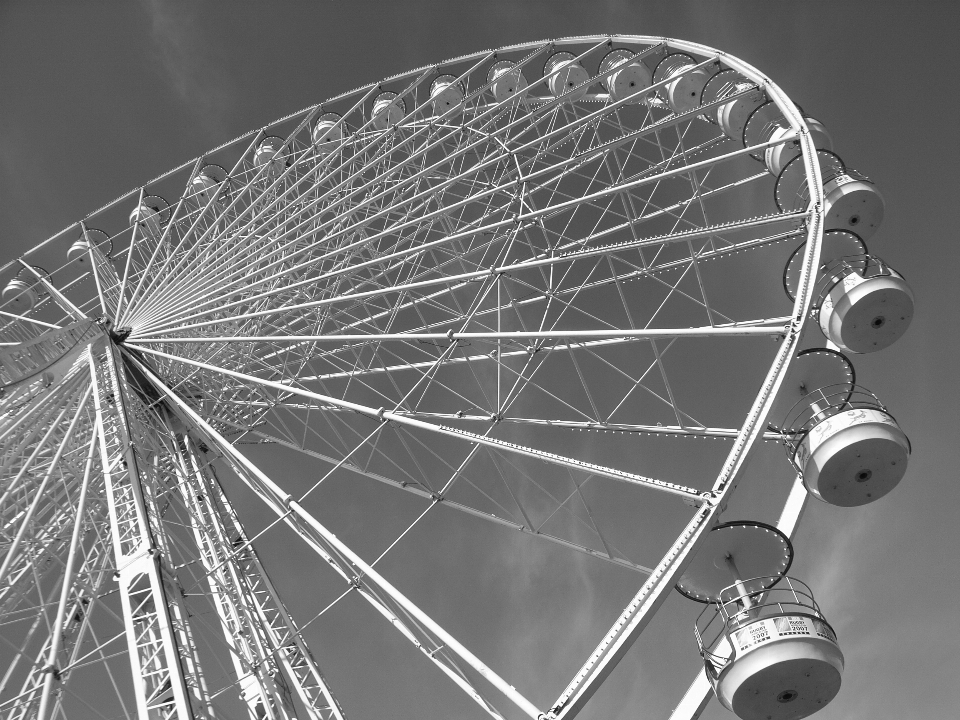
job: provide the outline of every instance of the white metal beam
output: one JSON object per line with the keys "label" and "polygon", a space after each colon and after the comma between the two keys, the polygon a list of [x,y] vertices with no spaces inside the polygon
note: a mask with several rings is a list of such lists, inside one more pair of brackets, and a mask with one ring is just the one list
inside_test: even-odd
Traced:
{"label": "white metal beam", "polygon": [[[276,484],[202,418],[146,366],[140,363],[141,369],[162,393],[179,414],[200,430],[230,463],[237,473],[262,500],[318,553],[350,582],[409,639],[416,641],[399,618],[382,605],[370,591],[375,588],[385,593],[388,597],[496,688],[533,720],[539,720],[541,713],[534,705],[416,605],[318,521],[295,499]],[[357,571],[353,575],[338,563],[335,555],[340,555]],[[481,697],[463,687],[479,703]],[[373,582],[373,588],[367,587],[367,581]],[[452,677],[448,667],[445,672]]]}
{"label": "white metal beam", "polygon": [[657,490],[697,500],[703,494],[696,489],[657,479],[645,477],[627,471],[587,462],[497,439],[460,429],[425,422],[394,411],[388,411],[312,392],[287,384],[273,382],[247,374],[173,355],[132,343],[127,344],[141,352],[222,374],[279,391],[308,398],[325,404],[356,412],[381,421],[389,421],[472,443],[480,444],[575,469],[585,471],[638,486]]}

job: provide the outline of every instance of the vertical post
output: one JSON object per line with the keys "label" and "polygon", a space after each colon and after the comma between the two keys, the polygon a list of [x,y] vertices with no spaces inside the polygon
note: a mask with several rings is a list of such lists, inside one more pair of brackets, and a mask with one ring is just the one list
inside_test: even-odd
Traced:
{"label": "vertical post", "polygon": [[203,717],[198,710],[204,706],[198,682],[186,672],[192,665],[174,629],[175,620],[183,621],[182,608],[177,607],[178,593],[166,568],[153,534],[135,446],[138,439],[131,432],[126,381],[121,372],[117,349],[106,339],[102,357],[98,349],[90,354],[91,372],[95,389],[94,398],[100,433],[101,462],[105,485],[119,588],[138,714],[141,719],[188,720]]}
{"label": "vertical post", "polygon": [[724,562],[733,577],[735,585],[739,594],[745,610],[748,610],[753,607],[754,603],[751,599],[742,579],[741,575],[736,565],[732,555],[728,554],[724,557]]}
{"label": "vertical post", "polygon": [[216,496],[205,485],[199,468],[185,457],[184,447],[189,445],[189,437],[171,431],[169,441],[173,446],[170,450],[171,459],[175,459],[176,473],[181,477],[177,485],[188,515],[191,528],[208,583],[212,604],[220,622],[224,640],[229,649],[240,690],[241,699],[246,704],[250,720],[288,720],[296,715],[285,680],[280,674],[255,610],[244,578],[236,566],[236,559],[229,558],[234,544],[229,534],[219,521]]}
{"label": "vertical post", "polygon": [[343,720],[343,712],[330,690],[312,654],[301,636],[299,629],[284,605],[252,546],[246,543],[246,534],[237,514],[223,490],[212,467],[199,453],[195,443],[189,436],[184,436],[187,462],[209,501],[210,513],[225,541],[225,547],[237,547],[230,562],[232,573],[244,591],[248,609],[264,635],[266,646],[283,668],[293,691],[314,720]]}
{"label": "vertical post", "polygon": [[[343,713],[327,684],[312,654],[302,638],[300,630],[284,605],[252,546],[247,545],[236,553],[235,563],[239,573],[248,584],[254,607],[273,651],[286,672],[296,693],[310,714],[317,720],[344,720]],[[225,494],[214,471],[198,453],[195,443],[185,435],[186,448],[190,466],[202,482],[212,509],[216,508],[222,530],[243,541],[246,536],[237,514]]]}

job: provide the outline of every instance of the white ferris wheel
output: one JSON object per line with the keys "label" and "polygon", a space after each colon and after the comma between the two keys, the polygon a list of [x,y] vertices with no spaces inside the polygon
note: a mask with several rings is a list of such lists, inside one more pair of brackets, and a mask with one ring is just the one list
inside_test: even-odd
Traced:
{"label": "white ferris wheel", "polygon": [[[469,696],[479,716],[572,719],[581,711],[674,590],[705,606],[695,626],[675,629],[704,661],[672,717],[696,718],[712,696],[744,720],[805,718],[837,694],[844,659],[834,632],[806,584],[789,576],[794,532],[808,498],[854,509],[891,491],[905,472],[910,443],[880,399],[856,384],[850,355],[882,349],[903,334],[913,313],[912,293],[901,276],[866,248],[884,213],[875,185],[841,161],[828,132],[759,71],[728,54],[696,44],[650,36],[597,36],[531,43],[466,56],[365,86],[256,130],[137,188],[5,265],[0,320],[1,443],[0,712],[4,718],[344,718],[350,711],[324,677],[335,660],[304,641],[307,618],[292,617],[255,548],[261,535],[280,525],[299,536],[304,572],[323,573],[345,602],[369,603],[370,615]],[[557,678],[557,700],[538,703],[463,642],[469,618],[442,623],[378,569],[380,559],[432,513],[461,514],[629,574],[638,590],[572,677]],[[378,557],[362,556],[315,512],[330,477],[375,484],[385,500],[408,493],[423,512]],[[783,444],[787,472],[742,490],[779,498],[776,517],[724,516],[754,451],[764,441]],[[305,489],[263,472],[243,445],[265,444],[309,465],[314,482]],[[235,500],[240,490],[258,498],[268,527],[255,533]]]}

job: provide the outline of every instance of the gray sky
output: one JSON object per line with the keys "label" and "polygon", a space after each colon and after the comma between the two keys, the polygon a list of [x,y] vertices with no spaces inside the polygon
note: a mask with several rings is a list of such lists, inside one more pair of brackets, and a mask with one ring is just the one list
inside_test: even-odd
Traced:
{"label": "gray sky", "polygon": [[[956,3],[830,2],[360,2],[223,3],[0,2],[0,237],[5,261],[137,185],[243,132],[372,80],[466,53],[523,41],[590,33],[663,35],[700,42],[734,54],[771,76],[803,109],[826,124],[843,159],[875,180],[886,198],[886,220],[869,246],[905,275],[917,295],[917,314],[908,335],[885,352],[854,358],[859,382],[880,394],[911,439],[914,449],[907,477],[894,493],[872,505],[850,511],[818,504],[810,508],[796,542],[795,574],[811,583],[839,636],[848,663],[840,696],[817,718],[948,717],[957,712],[952,690],[960,674],[960,625],[956,621],[958,468],[957,334],[951,328],[960,300],[954,275],[960,262],[955,170],[958,166],[956,60],[949,55],[960,20]],[[414,541],[419,557],[404,555],[387,569],[404,575],[403,588],[428,588],[444,597],[431,606],[441,620],[475,637],[476,651],[542,706],[553,700],[639,582],[637,576],[564,559],[559,553],[438,512],[427,531],[443,542]],[[473,706],[358,602],[312,634],[327,674],[353,717],[479,717]],[[699,608],[672,598],[663,615],[591,703],[583,718],[665,717],[699,663],[690,625]],[[295,612],[305,621],[315,603],[314,559],[279,534],[261,548]],[[368,559],[416,508],[387,489],[360,487],[330,522],[336,532],[362,524],[365,504],[395,503],[395,524],[374,528]],[[752,472],[788,473],[779,449],[760,453]],[[298,469],[265,454],[261,461],[298,482]],[[714,702],[704,718],[730,716]],[[480,590],[493,587],[499,597],[488,601]]]}

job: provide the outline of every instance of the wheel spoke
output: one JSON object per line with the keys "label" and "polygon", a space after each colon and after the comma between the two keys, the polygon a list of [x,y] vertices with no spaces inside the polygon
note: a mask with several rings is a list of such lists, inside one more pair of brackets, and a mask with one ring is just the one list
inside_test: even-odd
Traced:
{"label": "wheel spoke", "polygon": [[[383,593],[478,672],[534,720],[539,720],[540,713],[534,705],[488,667],[402,594],[375,570],[339,540],[246,458],[154,376],[150,379],[176,407],[182,413],[215,444],[224,457],[270,508],[279,516],[331,565],[408,638],[420,645],[401,619],[386,606]],[[476,694],[476,690],[468,685],[463,688],[470,694]],[[431,644],[437,649],[441,645],[435,639]],[[424,649],[428,656],[434,654]],[[487,705],[480,697],[481,704]]]}

